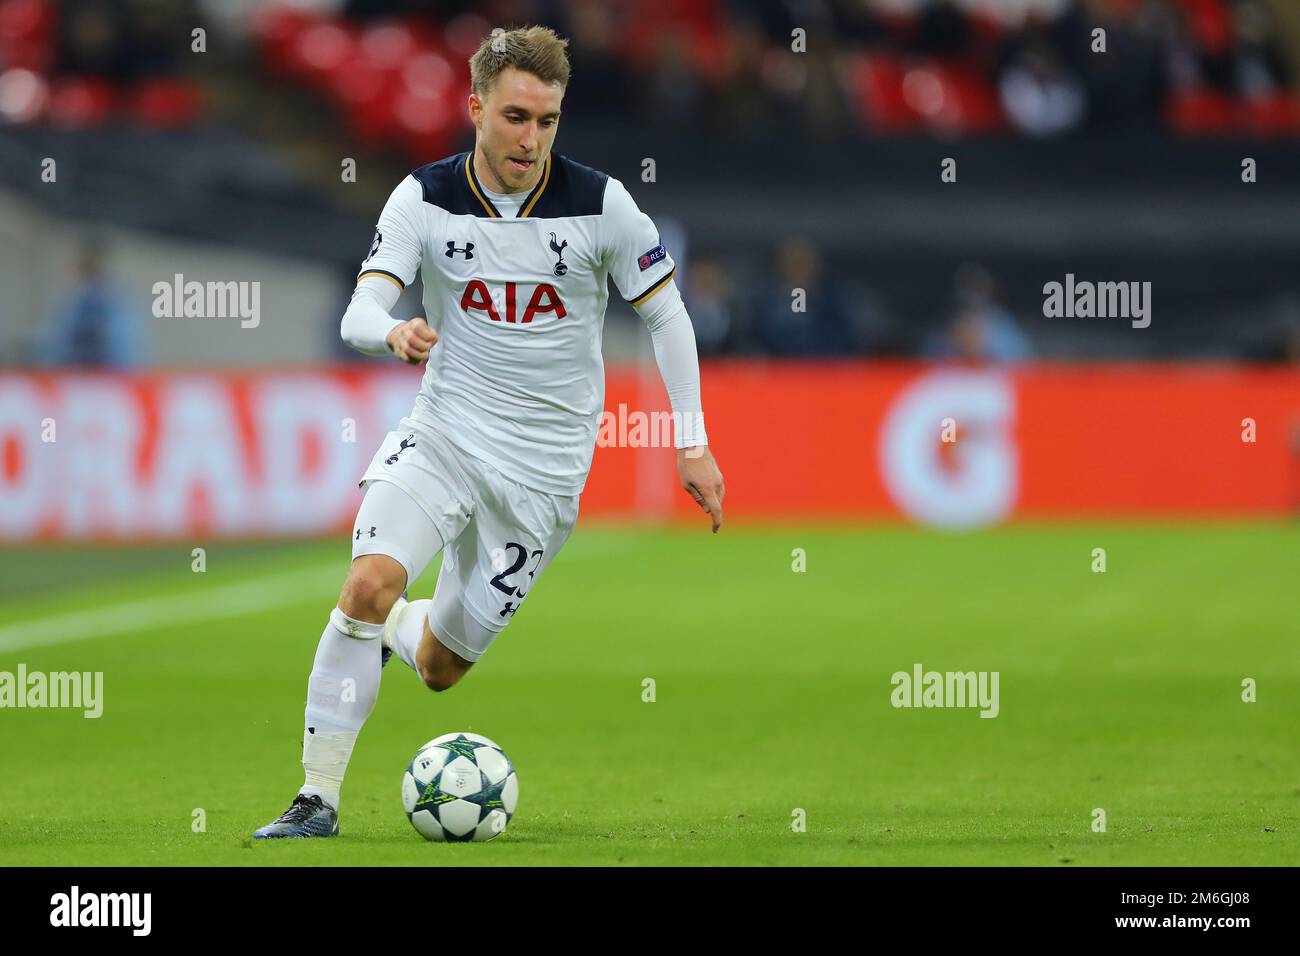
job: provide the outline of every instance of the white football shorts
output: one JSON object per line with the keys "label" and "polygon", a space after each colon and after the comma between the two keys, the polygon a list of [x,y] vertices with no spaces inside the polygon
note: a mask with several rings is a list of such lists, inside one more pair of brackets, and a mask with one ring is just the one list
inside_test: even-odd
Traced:
{"label": "white football shorts", "polygon": [[385,554],[405,567],[409,586],[440,551],[445,551],[429,614],[430,630],[445,646],[467,661],[477,661],[511,620],[569,536],[578,517],[579,497],[555,495],[528,488],[501,475],[495,468],[457,447],[440,429],[402,419],[403,430],[389,433],[358,484],[366,490],[353,530],[353,558],[368,554]]}

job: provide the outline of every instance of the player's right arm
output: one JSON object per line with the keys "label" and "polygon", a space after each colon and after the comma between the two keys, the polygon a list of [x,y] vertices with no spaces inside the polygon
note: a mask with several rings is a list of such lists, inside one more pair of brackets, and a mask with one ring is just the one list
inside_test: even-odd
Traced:
{"label": "player's right arm", "polygon": [[351,347],[368,354],[390,353],[411,365],[423,362],[438,339],[437,333],[420,316],[404,322],[390,315],[401,294],[418,272],[423,257],[422,230],[420,226],[422,191],[418,183],[409,175],[391,194],[380,217],[369,253],[363,263],[351,301],[342,318],[340,335]]}

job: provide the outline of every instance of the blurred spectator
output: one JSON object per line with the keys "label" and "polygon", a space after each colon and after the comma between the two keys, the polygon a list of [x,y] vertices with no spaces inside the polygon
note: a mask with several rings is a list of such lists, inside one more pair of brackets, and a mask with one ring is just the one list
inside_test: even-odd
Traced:
{"label": "blurred spectator", "polygon": [[58,72],[64,75],[81,76],[94,76],[121,82],[131,78],[131,55],[128,24],[129,9],[125,0],[82,0],[82,2],[63,5],[63,15],[58,22],[57,53],[56,59]]}
{"label": "blurred spectator", "polygon": [[699,120],[698,110],[701,93],[699,78],[689,59],[689,38],[682,29],[668,27],[659,32],[656,38],[649,70],[648,86],[649,118],[654,121],[670,121],[685,127]]}
{"label": "blurred spectator", "polygon": [[635,101],[630,95],[628,66],[615,45],[621,24],[619,14],[611,5],[595,0],[578,0],[570,6],[568,24],[569,54],[572,70],[571,80],[565,94],[563,108],[568,118],[583,115],[596,121],[605,113],[619,114],[627,110],[630,102]]}
{"label": "blurred spectator", "polygon": [[1021,131],[1038,136],[1061,134],[1078,128],[1084,119],[1086,104],[1084,89],[1080,81],[1068,72],[1059,54],[1045,42],[1038,40],[1027,45],[1004,70],[1000,82],[1000,90],[1003,106],[1009,118]]}
{"label": "blurred spectator", "polygon": [[170,0],[135,0],[130,21],[132,60],[132,71],[135,77],[142,78],[176,75],[180,69],[182,55],[189,52],[192,40],[190,32],[194,25],[189,3]]}
{"label": "blurred spectator", "polygon": [[[777,248],[771,280],[761,286],[755,309],[756,331],[762,350],[771,356],[828,357],[852,354],[854,347],[851,330],[853,323],[845,287],[825,269],[820,251],[810,240],[800,237],[786,240]],[[795,311],[794,290],[803,290],[802,311]]]}
{"label": "blurred spectator", "polygon": [[1154,2],[1143,8],[1138,21],[1144,32],[1157,39],[1163,51],[1165,73],[1172,88],[1180,92],[1192,91],[1203,87],[1206,82],[1201,50],[1185,9],[1176,3]]}
{"label": "blurred spectator", "polygon": [[187,17],[188,3],[169,0],[80,0],[62,4],[57,33],[56,68],[59,75],[82,78],[94,77],[120,83],[128,83],[139,78],[175,74],[178,70],[181,54],[189,50],[192,18]]}
{"label": "blurred spectator", "polygon": [[144,307],[127,294],[104,271],[104,248],[95,240],[84,240],[78,255],[77,275],[73,290],[56,308],[50,321],[41,331],[36,359],[39,364],[90,368],[125,369],[145,364],[145,341],[141,326]]}
{"label": "blurred spectator", "polygon": [[694,328],[698,350],[703,355],[714,355],[732,350],[738,335],[735,303],[732,284],[726,269],[714,259],[702,257],[694,260],[687,272],[684,297]]}
{"label": "blurred spectator", "polygon": [[1233,61],[1233,92],[1249,99],[1269,96],[1286,91],[1292,81],[1292,72],[1278,40],[1278,26],[1270,9],[1258,0],[1240,0],[1233,12],[1233,30],[1235,42]]}
{"label": "blurred spectator", "polygon": [[1290,363],[1300,368],[1300,294],[1280,295],[1274,306],[1275,319],[1270,330],[1260,338],[1247,344],[1242,351],[1241,357],[1254,361]]}
{"label": "blurred spectator", "polygon": [[750,130],[763,126],[771,117],[773,105],[764,82],[764,64],[770,49],[759,23],[741,19],[726,36],[723,58],[723,84],[710,111],[717,120],[735,130]]}
{"label": "blurred spectator", "polygon": [[1003,304],[1003,296],[997,281],[986,268],[976,265],[965,265],[958,269],[954,279],[954,309],[952,318],[946,329],[928,342],[924,350],[926,357],[974,362],[1011,363],[1028,360],[1034,356],[1032,345]]}
{"label": "blurred spectator", "polygon": [[954,0],[930,0],[919,15],[911,47],[918,53],[941,58],[958,59],[965,54],[971,41],[971,25],[967,14],[960,9]]}
{"label": "blurred spectator", "polygon": [[[1170,89],[1170,83],[1163,40],[1154,21],[1140,16],[1141,7],[1092,2],[1088,5],[1091,15],[1086,18],[1077,13],[1067,15],[1054,27],[1054,33],[1072,52],[1077,62],[1082,63],[1088,106],[1088,126],[1100,130],[1132,130],[1156,128],[1162,124]],[[1096,27],[1105,30],[1105,53],[1092,53],[1092,32]]]}

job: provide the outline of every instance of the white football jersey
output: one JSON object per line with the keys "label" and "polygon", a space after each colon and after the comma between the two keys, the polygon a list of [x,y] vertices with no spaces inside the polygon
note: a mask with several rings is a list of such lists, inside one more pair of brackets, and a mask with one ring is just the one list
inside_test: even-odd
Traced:
{"label": "white football jersey", "polygon": [[676,269],[653,224],[618,180],[552,152],[536,185],[513,218],[503,218],[477,180],[469,151],[421,167],[397,185],[381,214],[372,246],[358,277],[381,274],[405,289],[419,271],[423,279],[425,316],[441,337],[432,351],[410,419],[416,424],[438,423],[457,445],[524,485],[550,494],[577,495],[583,489],[592,459],[605,391],[601,345],[609,274],[630,304],[639,305],[670,282]]}

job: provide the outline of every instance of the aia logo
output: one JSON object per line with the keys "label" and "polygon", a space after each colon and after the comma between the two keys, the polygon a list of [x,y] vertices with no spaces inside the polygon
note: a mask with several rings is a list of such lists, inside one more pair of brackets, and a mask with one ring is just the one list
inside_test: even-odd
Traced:
{"label": "aia logo", "polygon": [[507,281],[504,285],[504,318],[494,302],[487,285],[483,280],[475,278],[467,284],[460,302],[461,308],[467,312],[477,310],[485,313],[492,321],[513,324],[530,324],[536,315],[553,314],[557,319],[566,317],[567,311],[556,289],[546,282],[534,287],[521,318],[517,317],[518,283]]}

